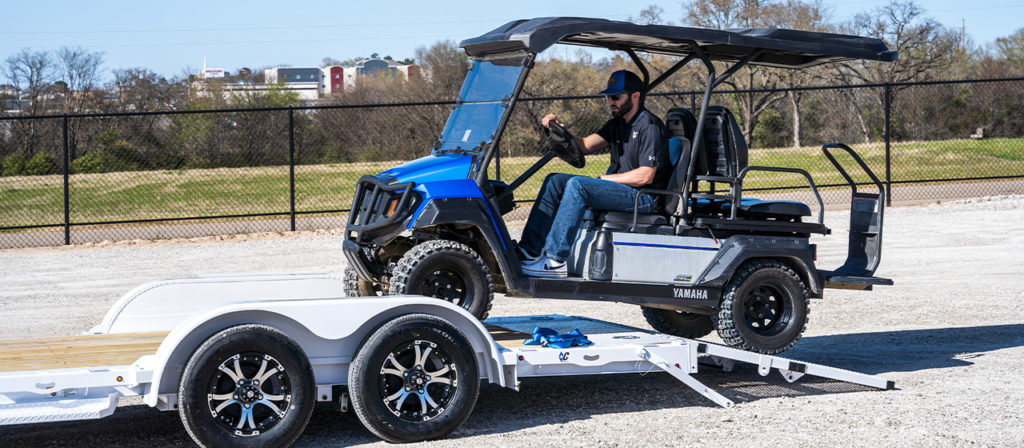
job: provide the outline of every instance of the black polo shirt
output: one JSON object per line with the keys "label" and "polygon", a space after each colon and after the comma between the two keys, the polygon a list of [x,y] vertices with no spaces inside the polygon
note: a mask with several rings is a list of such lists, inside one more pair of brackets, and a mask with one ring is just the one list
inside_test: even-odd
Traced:
{"label": "black polo shirt", "polygon": [[596,133],[610,145],[611,162],[607,173],[612,174],[627,172],[642,166],[650,166],[658,168],[653,182],[643,187],[665,189],[671,176],[671,166],[668,147],[668,135],[665,125],[658,117],[641,107],[629,123],[619,116],[610,120]]}

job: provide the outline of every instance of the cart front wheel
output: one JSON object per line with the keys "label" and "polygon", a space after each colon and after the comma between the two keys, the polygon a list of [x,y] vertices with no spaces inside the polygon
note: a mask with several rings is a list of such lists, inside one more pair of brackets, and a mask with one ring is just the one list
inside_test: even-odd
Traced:
{"label": "cart front wheel", "polygon": [[345,267],[343,271],[344,292],[347,297],[357,297],[382,296],[387,294],[387,286],[383,284],[373,282],[362,279],[352,267]]}
{"label": "cart front wheel", "polygon": [[493,286],[490,271],[481,256],[466,244],[448,240],[430,240],[417,245],[408,251],[398,262],[391,277],[390,295],[422,295],[446,300],[464,308],[479,319],[484,321],[491,307],[493,298]]}

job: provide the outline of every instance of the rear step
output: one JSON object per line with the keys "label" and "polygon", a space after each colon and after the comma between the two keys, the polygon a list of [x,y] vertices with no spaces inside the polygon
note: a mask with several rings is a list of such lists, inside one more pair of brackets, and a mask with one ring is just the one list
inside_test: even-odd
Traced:
{"label": "rear step", "polygon": [[869,276],[860,276],[846,275],[839,272],[825,271],[819,271],[825,276],[825,288],[859,290],[872,290],[874,285],[890,286],[894,284],[891,279]]}
{"label": "rear step", "polygon": [[[892,280],[873,276],[881,258],[881,252],[884,206],[883,194],[885,190],[881,182],[857,154],[849,147],[840,143],[828,143],[822,146],[823,152],[848,183],[851,189],[851,201],[848,255],[843,265],[833,271],[819,271],[825,276],[825,288],[864,290],[871,290],[874,285],[894,285]],[[831,149],[839,149],[845,151],[860,167],[862,171],[868,175],[877,189],[879,193],[859,192],[856,183],[832,154]]]}
{"label": "rear step", "polygon": [[0,415],[0,425],[6,425],[75,420],[96,419],[108,416],[113,413],[118,403],[119,393],[112,393],[105,397],[58,399],[46,400],[23,403],[4,403],[2,415]]}

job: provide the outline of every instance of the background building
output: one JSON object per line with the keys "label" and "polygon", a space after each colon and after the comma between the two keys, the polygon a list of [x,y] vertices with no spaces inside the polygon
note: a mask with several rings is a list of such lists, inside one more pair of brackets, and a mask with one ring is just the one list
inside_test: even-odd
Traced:
{"label": "background building", "polygon": [[[276,67],[264,69],[263,83],[241,82],[230,82],[231,77],[225,75],[224,69],[204,69],[204,74],[193,83],[193,88],[201,95],[209,95],[209,81],[218,80],[222,89],[222,95],[227,98],[234,94],[242,92],[264,91],[274,84],[287,91],[295,92],[302,101],[314,102],[326,96],[340,94],[357,87],[357,79],[365,77],[391,76],[404,80],[421,75],[419,67],[382,59],[367,59],[358,62],[352,67],[345,67],[334,65],[321,68],[317,67]],[[209,70],[214,70],[212,76]]]}

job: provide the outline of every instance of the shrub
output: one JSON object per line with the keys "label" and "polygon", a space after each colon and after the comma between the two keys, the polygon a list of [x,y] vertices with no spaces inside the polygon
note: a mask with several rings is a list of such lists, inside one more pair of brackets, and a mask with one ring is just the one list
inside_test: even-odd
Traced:
{"label": "shrub", "polygon": [[105,149],[95,150],[75,159],[71,164],[71,171],[74,173],[100,173],[120,171],[127,171],[138,170],[139,166],[134,162],[120,158]]}
{"label": "shrub", "polygon": [[71,171],[77,173],[97,173],[138,170],[140,166],[137,161],[139,156],[136,150],[129,145],[127,141],[119,138],[113,129],[107,129],[95,136],[92,143],[94,147],[84,155],[75,159],[71,164]]}
{"label": "shrub", "polygon": [[46,175],[56,173],[58,170],[58,165],[54,156],[46,152],[38,152],[24,164],[24,174],[29,175]]}
{"label": "shrub", "polygon": [[0,175],[5,176],[18,176],[23,174],[25,169],[26,157],[24,149],[18,149],[18,150],[10,154],[3,158],[2,163],[0,163]]}

